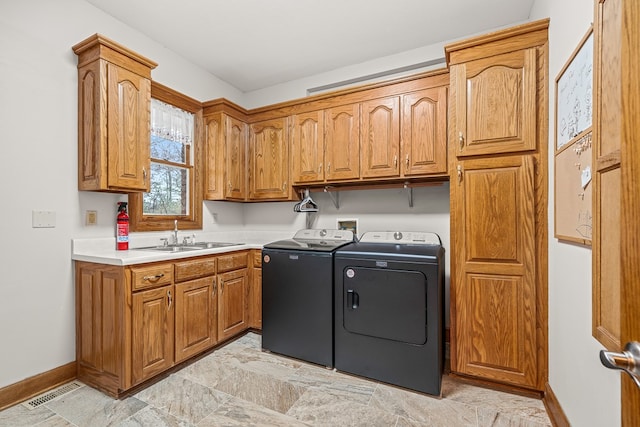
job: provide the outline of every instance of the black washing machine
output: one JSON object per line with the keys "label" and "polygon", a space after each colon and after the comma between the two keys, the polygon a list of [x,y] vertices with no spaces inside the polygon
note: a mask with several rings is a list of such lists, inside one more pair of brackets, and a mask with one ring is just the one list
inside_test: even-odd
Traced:
{"label": "black washing machine", "polygon": [[424,232],[366,232],[358,242],[344,246],[336,251],[334,263],[335,304],[334,365],[337,370],[354,374],[437,396],[441,396],[441,383],[444,361],[443,331],[444,325],[444,249],[437,234]]}
{"label": "black washing machine", "polygon": [[333,267],[335,250],[355,240],[352,231],[324,229],[304,229],[297,232],[293,238],[274,242],[265,245],[262,251],[262,349],[333,368],[333,310],[334,302]]}

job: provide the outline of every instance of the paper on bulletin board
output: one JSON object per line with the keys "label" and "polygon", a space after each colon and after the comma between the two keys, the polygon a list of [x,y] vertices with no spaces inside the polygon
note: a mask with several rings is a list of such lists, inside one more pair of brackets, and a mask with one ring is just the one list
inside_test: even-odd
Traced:
{"label": "paper on bulletin board", "polygon": [[566,240],[591,246],[592,232],[592,192],[591,169],[592,152],[591,145],[591,127],[564,147],[555,157],[555,237],[561,240]]}

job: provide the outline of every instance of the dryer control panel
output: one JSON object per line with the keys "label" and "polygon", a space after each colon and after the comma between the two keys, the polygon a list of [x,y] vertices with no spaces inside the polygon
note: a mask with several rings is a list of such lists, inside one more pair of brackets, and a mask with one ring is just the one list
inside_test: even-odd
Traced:
{"label": "dryer control panel", "polygon": [[369,243],[375,243],[410,244],[415,245],[419,244],[434,245],[441,245],[441,241],[438,235],[432,232],[400,231],[387,231],[377,232],[371,231],[369,232],[365,232],[359,240],[360,242]]}

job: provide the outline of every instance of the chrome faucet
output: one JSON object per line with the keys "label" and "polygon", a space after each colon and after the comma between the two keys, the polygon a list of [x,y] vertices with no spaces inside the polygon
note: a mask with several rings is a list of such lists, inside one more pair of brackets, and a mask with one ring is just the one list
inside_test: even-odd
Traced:
{"label": "chrome faucet", "polygon": [[178,220],[174,220],[173,240],[173,242],[176,246],[177,245],[179,244],[178,239]]}

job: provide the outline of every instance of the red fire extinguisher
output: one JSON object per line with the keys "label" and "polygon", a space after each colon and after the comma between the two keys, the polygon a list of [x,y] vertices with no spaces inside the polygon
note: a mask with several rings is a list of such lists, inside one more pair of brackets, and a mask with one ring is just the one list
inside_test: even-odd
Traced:
{"label": "red fire extinguisher", "polygon": [[116,234],[117,250],[128,250],[129,240],[129,217],[127,213],[127,202],[118,202],[118,210],[119,212],[117,216],[117,232]]}

